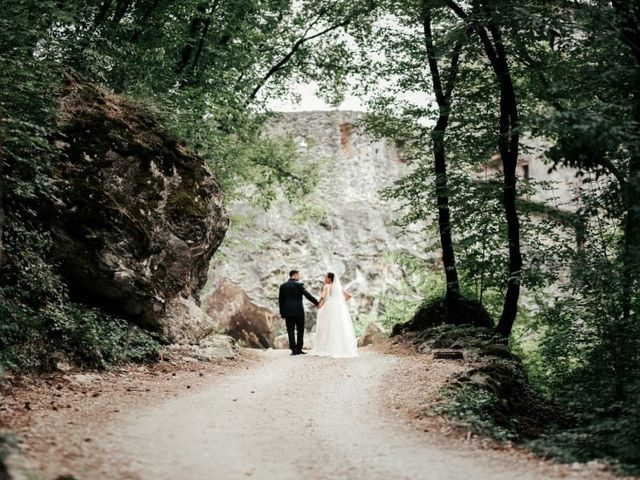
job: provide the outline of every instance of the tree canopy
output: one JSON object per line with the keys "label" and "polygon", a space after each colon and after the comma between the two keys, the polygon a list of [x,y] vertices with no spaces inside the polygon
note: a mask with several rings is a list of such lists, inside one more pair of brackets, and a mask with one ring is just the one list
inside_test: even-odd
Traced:
{"label": "tree canopy", "polygon": [[[315,176],[304,174],[288,138],[275,139],[264,134],[269,99],[292,95],[292,86],[300,82],[318,82],[321,95],[337,104],[349,89],[368,101],[368,114],[363,126],[371,134],[401,142],[410,167],[407,175],[382,193],[400,204],[399,226],[421,225],[431,246],[441,252],[442,293],[448,323],[460,320],[462,302],[472,298],[494,317],[496,338],[520,349],[534,386],[575,413],[572,428],[549,434],[538,447],[556,453],[559,444],[568,458],[606,457],[627,466],[640,464],[638,432],[640,423],[640,323],[638,316],[640,265],[640,3],[636,0],[241,0],[91,0],[0,1],[1,226],[0,265],[0,360],[17,368],[46,368],[46,344],[53,337],[93,352],[96,330],[111,339],[111,351],[86,359],[86,365],[103,365],[109,359],[144,359],[153,355],[154,339],[142,333],[134,339],[129,356],[114,346],[128,339],[127,324],[111,319],[116,326],[105,334],[106,316],[71,301],[49,253],[52,240],[41,205],[54,205],[58,197],[52,174],[61,152],[56,143],[58,102],[65,77],[81,78],[135,101],[157,114],[170,132],[206,159],[220,182],[227,202],[243,195],[267,208],[282,191],[291,197],[311,192]],[[551,187],[543,178],[527,178],[520,168],[525,155],[546,163],[549,169],[572,168],[578,180],[570,207],[533,200],[535,192]],[[20,356],[25,344],[38,354]],[[487,163],[500,166],[489,175]],[[405,318],[408,308],[395,308]]]}

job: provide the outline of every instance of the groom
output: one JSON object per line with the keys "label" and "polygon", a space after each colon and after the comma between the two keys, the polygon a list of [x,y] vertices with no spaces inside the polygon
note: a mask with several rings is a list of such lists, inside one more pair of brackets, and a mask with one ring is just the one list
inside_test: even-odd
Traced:
{"label": "groom", "polygon": [[[293,355],[305,354],[302,350],[303,346],[305,319],[305,314],[303,306],[302,297],[304,296],[317,307],[319,303],[305,288],[303,283],[300,280],[300,275],[298,270],[291,270],[289,273],[289,280],[281,285],[279,289],[279,304],[280,316],[285,319],[290,347]],[[297,329],[297,341],[294,333]]]}

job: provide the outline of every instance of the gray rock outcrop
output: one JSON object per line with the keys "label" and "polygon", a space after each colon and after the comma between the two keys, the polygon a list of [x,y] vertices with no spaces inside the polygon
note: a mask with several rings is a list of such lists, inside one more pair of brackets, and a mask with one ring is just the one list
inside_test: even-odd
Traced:
{"label": "gray rock outcrop", "polygon": [[[265,213],[247,201],[237,201],[228,207],[235,223],[221,249],[225,257],[213,260],[210,279],[229,278],[241,285],[254,302],[276,310],[278,284],[285,280],[289,268],[299,268],[308,289],[315,294],[321,290],[323,274],[330,269],[341,275],[345,284],[354,280],[354,297],[350,304],[352,315],[359,330],[374,319],[383,295],[402,288],[402,296],[424,299],[424,293],[419,286],[419,276],[402,267],[395,254],[408,254],[419,259],[422,264],[440,264],[440,252],[437,233],[423,230],[421,225],[414,225],[403,232],[392,223],[400,216],[398,203],[381,199],[379,192],[411,171],[404,156],[402,140],[371,138],[358,125],[365,115],[360,112],[338,111],[281,113],[270,120],[270,134],[274,137],[288,137],[295,143],[305,168],[302,172],[319,174],[319,182],[311,200],[301,199],[298,205],[292,205],[282,197],[278,199],[272,209]],[[575,184],[575,172],[563,168],[551,173],[540,157],[545,145],[527,140],[533,150],[523,153],[517,175],[552,182],[554,188],[538,189],[533,200],[549,202],[551,197],[557,199],[557,208],[565,208]],[[483,178],[499,170],[499,162],[493,159],[484,166]],[[314,311],[308,306],[307,327],[313,328]]]}
{"label": "gray rock outcrop", "polygon": [[228,229],[228,217],[222,205],[218,183],[207,167],[204,160],[167,134],[151,114],[135,103],[91,84],[70,78],[61,101],[59,122],[62,135],[56,142],[61,154],[56,166],[56,175],[59,191],[59,202],[53,210],[52,223],[55,259],[74,299],[88,305],[98,307],[146,328],[162,332],[172,341],[200,339],[212,331],[212,322],[199,307],[195,297],[206,281],[209,262]]}

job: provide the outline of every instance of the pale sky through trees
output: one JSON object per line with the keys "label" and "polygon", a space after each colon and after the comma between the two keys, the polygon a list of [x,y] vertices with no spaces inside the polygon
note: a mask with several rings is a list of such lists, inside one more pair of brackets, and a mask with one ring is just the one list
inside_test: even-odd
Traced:
{"label": "pale sky through trees", "polygon": [[[341,110],[362,111],[366,111],[366,101],[348,92],[345,96],[345,100],[336,108],[327,103],[317,95],[317,84],[311,82],[309,83],[298,83],[292,87],[292,95],[267,101],[267,106],[269,110],[287,112],[316,111]],[[412,103],[416,105],[423,106],[434,102],[427,93],[421,92],[408,91],[397,96],[398,98]],[[299,101],[294,98],[297,94]]]}
{"label": "pale sky through trees", "polygon": [[364,102],[352,95],[346,95],[345,99],[337,109],[318,97],[316,93],[318,86],[314,83],[300,83],[293,87],[294,93],[299,96],[300,101],[297,103],[295,98],[283,98],[270,100],[267,104],[269,109],[275,111],[294,112],[320,110],[349,110],[364,111],[366,110]]}

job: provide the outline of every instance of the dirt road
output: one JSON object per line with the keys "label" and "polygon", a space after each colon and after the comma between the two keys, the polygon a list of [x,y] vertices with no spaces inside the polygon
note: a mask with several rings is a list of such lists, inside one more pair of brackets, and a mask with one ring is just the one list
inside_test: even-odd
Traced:
{"label": "dirt road", "polygon": [[333,360],[307,356],[291,357],[282,351],[267,351],[249,368],[221,378],[195,392],[184,393],[151,406],[142,406],[121,417],[100,435],[101,451],[121,467],[125,465],[132,478],[185,480],[240,479],[252,478],[269,480],[310,479],[365,479],[369,480],[412,479],[498,479],[601,478],[602,472],[577,471],[501,451],[480,451],[476,449],[456,448],[434,435],[422,432],[390,410],[386,401],[388,390],[396,387],[404,358],[370,351],[353,360]]}

